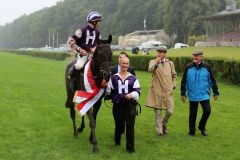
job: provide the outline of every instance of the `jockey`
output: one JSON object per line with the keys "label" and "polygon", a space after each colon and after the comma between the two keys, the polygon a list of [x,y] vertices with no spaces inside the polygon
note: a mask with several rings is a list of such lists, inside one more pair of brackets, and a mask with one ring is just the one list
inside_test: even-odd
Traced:
{"label": "jockey", "polygon": [[102,19],[102,15],[97,12],[90,12],[87,17],[87,22],[89,23],[85,26],[76,30],[75,34],[73,36],[69,37],[67,43],[72,50],[77,53],[77,61],[73,68],[69,71],[68,76],[70,78],[72,76],[74,69],[79,70],[83,68],[89,58],[91,58],[93,53],[94,53],[96,48],[97,42],[100,38],[100,32],[96,29],[100,27],[100,22]]}

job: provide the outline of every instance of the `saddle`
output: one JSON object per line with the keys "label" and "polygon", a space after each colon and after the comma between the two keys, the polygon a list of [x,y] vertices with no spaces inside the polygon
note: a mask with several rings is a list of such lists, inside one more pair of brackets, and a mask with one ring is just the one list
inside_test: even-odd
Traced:
{"label": "saddle", "polygon": [[69,69],[68,74],[68,78],[70,82],[70,87],[73,92],[80,89],[81,76],[82,78],[83,76],[85,64],[83,68],[79,70],[75,69],[75,67],[73,64]]}

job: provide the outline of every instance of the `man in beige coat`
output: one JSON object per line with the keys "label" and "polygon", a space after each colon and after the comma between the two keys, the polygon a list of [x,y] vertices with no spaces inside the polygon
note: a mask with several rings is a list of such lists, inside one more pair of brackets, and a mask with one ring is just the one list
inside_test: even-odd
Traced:
{"label": "man in beige coat", "polygon": [[[173,112],[174,106],[173,96],[172,93],[174,88],[175,90],[177,74],[173,62],[166,58],[166,54],[167,50],[166,47],[161,47],[156,50],[157,51],[157,55],[156,59],[150,61],[148,69],[148,71],[153,73],[152,76],[152,83],[147,95],[147,100],[146,98],[145,106],[153,108],[155,113],[155,118],[156,128],[157,134],[161,136],[161,135],[166,134],[168,133],[167,128],[166,126],[169,119]],[[161,114],[162,110],[166,110],[166,112],[162,120],[161,118]]]}

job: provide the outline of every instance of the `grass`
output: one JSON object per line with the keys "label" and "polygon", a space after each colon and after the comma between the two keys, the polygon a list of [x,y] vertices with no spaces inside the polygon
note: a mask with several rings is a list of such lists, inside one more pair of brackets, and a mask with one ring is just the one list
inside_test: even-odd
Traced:
{"label": "grass", "polygon": [[[219,83],[220,93],[219,101],[211,101],[212,107],[212,113],[208,122],[207,128],[209,133],[208,137],[201,136],[199,131],[195,137],[190,137],[187,135],[188,129],[188,103],[184,103],[180,102],[180,96],[179,85],[181,78],[178,79],[178,86],[174,93],[175,99],[175,108],[174,113],[169,122],[168,127],[170,134],[165,137],[157,137],[155,133],[153,110],[143,106],[151,80],[151,74],[146,72],[136,72],[142,88],[142,93],[140,101],[142,105],[142,114],[136,118],[135,131],[135,143],[136,153],[132,155],[128,154],[125,149],[125,136],[123,136],[121,147],[115,147],[113,140],[114,123],[111,109],[107,108],[103,105],[98,115],[96,131],[100,152],[94,156],[91,152],[92,149],[88,141],[89,131],[89,127],[86,127],[83,133],[79,135],[78,139],[73,139],[72,126],[69,114],[69,110],[64,107],[65,98],[66,96],[64,82],[64,69],[69,60],[63,61],[58,61],[4,53],[0,53],[0,156],[0,160],[24,160],[28,159],[41,160],[68,160],[79,159],[83,160],[88,159],[150,159],[173,160],[194,159],[239,160],[240,156],[239,150],[240,146],[239,141],[239,117],[240,113],[239,109],[240,103],[239,99],[240,95],[239,87],[223,83]],[[199,107],[198,122],[200,117],[201,110]]]}

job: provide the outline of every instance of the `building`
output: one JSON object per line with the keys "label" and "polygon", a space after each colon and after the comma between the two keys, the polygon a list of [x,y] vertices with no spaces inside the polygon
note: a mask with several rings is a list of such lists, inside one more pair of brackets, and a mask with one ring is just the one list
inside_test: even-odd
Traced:
{"label": "building", "polygon": [[226,5],[226,9],[224,11],[218,12],[212,15],[206,16],[201,16],[196,18],[197,20],[201,20],[203,23],[206,30],[206,35],[207,37],[206,42],[198,42],[194,45],[201,46],[240,46],[240,9],[237,9],[237,5],[235,1],[233,0],[232,0]]}
{"label": "building", "polygon": [[168,45],[172,42],[171,41],[169,37],[164,31],[165,30],[148,30],[144,31],[135,31],[124,36],[119,36],[118,45],[124,47],[133,47],[140,46],[143,42],[152,41],[159,41],[164,45]]}

